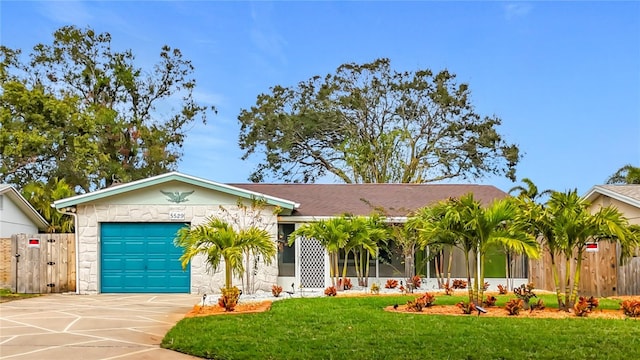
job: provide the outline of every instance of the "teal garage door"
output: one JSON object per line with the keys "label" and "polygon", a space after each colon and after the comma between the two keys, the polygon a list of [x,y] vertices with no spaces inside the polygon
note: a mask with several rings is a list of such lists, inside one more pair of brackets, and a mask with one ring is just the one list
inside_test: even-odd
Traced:
{"label": "teal garage door", "polygon": [[186,225],[182,223],[101,223],[101,293],[190,293],[190,270],[188,266],[184,271],[178,258],[182,255],[182,249],[174,246],[173,241],[178,230]]}

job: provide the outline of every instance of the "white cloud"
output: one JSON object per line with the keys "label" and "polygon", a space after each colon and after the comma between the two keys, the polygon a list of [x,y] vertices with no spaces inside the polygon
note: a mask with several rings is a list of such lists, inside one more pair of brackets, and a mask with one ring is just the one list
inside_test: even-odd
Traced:
{"label": "white cloud", "polygon": [[92,23],[94,19],[94,17],[84,3],[80,1],[52,1],[48,2],[43,2],[39,3],[41,7],[39,11],[44,17],[48,18],[52,21],[65,24],[72,24],[83,27]]}
{"label": "white cloud", "polygon": [[511,3],[504,5],[504,10],[506,19],[509,20],[526,16],[532,11],[532,5],[522,2],[516,3]]}

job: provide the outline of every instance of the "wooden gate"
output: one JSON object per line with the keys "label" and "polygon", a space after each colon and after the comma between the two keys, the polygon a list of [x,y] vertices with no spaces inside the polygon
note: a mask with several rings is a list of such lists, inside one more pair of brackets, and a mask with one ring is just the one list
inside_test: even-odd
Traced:
{"label": "wooden gate", "polygon": [[[620,288],[618,283],[620,270],[624,270],[623,273],[632,272],[633,267],[623,266],[619,266],[618,261],[619,246],[615,242],[598,242],[598,252],[584,252],[582,255],[582,265],[579,288],[579,295],[586,296],[605,297],[619,295],[634,295],[634,290],[632,286],[627,285]],[[555,289],[550,256],[545,250],[540,259],[530,261],[530,265],[529,280],[534,283],[535,287],[544,290],[554,291]],[[560,280],[561,289],[564,289],[565,269],[565,264],[564,255],[556,255],[556,264]],[[570,269],[573,274],[575,270],[575,261],[572,258]],[[577,256],[575,252],[573,258]]]}
{"label": "wooden gate", "polygon": [[58,293],[75,291],[75,240],[73,234],[43,234],[31,235],[20,234],[12,236],[12,251],[14,255],[11,268],[12,290],[19,293]]}

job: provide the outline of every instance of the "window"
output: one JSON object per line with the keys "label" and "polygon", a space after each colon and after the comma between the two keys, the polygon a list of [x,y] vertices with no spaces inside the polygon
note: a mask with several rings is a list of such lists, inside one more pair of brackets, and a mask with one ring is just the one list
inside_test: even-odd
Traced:
{"label": "window", "polygon": [[277,241],[278,255],[278,266],[279,276],[295,276],[295,243],[290,246],[288,244],[289,240],[289,236],[295,229],[295,224],[278,224],[278,237]]}

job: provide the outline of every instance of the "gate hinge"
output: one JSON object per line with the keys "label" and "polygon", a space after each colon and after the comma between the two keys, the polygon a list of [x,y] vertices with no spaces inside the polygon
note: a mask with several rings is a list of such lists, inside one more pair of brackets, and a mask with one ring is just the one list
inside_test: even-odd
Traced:
{"label": "gate hinge", "polygon": [[56,240],[54,239],[48,239],[47,242],[50,243],[55,243]]}
{"label": "gate hinge", "polygon": [[55,265],[55,262],[47,262],[48,265]]}
{"label": "gate hinge", "polygon": [[55,287],[55,284],[54,283],[50,283],[45,286],[49,287]]}

